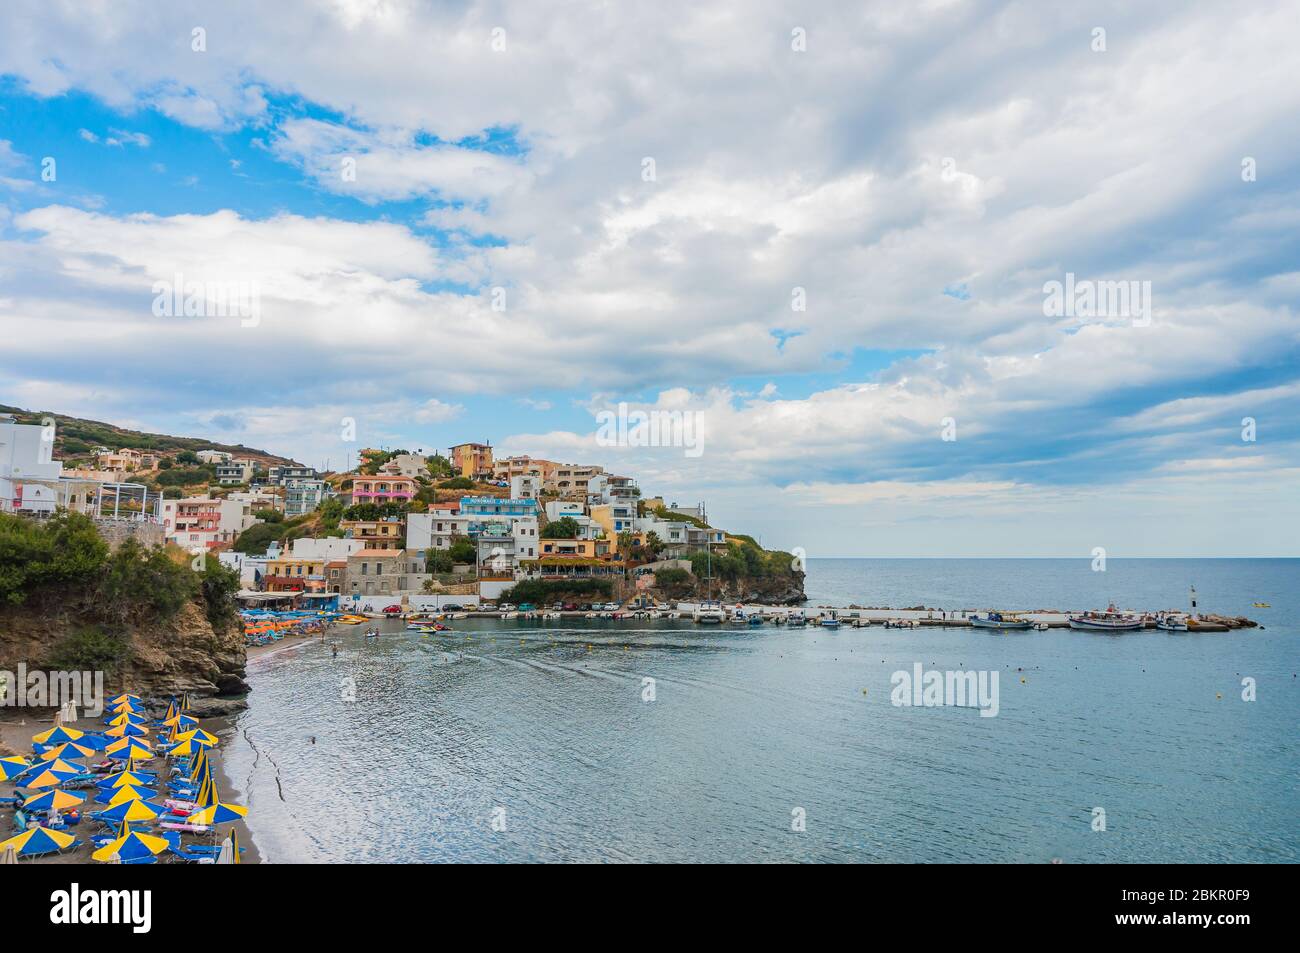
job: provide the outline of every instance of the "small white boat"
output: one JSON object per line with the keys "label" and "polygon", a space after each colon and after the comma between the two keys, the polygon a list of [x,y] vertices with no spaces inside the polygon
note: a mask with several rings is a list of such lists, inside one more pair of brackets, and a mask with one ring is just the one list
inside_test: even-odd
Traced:
{"label": "small white boat", "polygon": [[693,614],[693,618],[696,623],[707,624],[721,624],[726,617],[720,603],[714,600],[705,600],[696,607]]}
{"label": "small white boat", "polygon": [[562,613],[557,611],[548,611],[543,614],[543,619],[550,620],[558,620],[563,618]]}
{"label": "small white boat", "polygon": [[745,624],[747,620],[746,614],[743,608],[737,605],[731,612],[729,620],[732,623]]}
{"label": "small white boat", "polygon": [[797,627],[806,625],[807,619],[803,611],[797,608],[786,615],[786,626],[793,626]]}
{"label": "small white boat", "polygon": [[1105,612],[1090,611],[1077,615],[1069,616],[1069,624],[1071,628],[1084,630],[1113,632],[1134,631],[1145,627],[1145,620],[1135,614],[1118,611],[1112,602]]}
{"label": "small white boat", "polygon": [[905,629],[919,628],[920,624],[918,620],[910,619],[890,619],[884,622],[884,628]]}
{"label": "small white boat", "polygon": [[1156,624],[1157,628],[1167,631],[1184,632],[1189,631],[1189,624],[1187,618],[1180,614],[1172,613],[1168,613],[1159,617]]}
{"label": "small white boat", "polygon": [[984,615],[974,614],[969,619],[970,626],[992,629],[1017,630],[1028,630],[1032,624],[1030,620],[1022,618],[1018,614],[989,611]]}
{"label": "small white boat", "polygon": [[841,623],[836,610],[832,609],[826,609],[820,617],[819,623],[821,627],[831,629],[838,629]]}

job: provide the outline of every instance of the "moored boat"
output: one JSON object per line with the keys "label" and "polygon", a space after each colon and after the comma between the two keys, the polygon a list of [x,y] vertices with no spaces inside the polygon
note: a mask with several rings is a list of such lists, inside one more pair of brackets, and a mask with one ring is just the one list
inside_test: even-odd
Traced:
{"label": "moored boat", "polygon": [[1158,629],[1169,631],[1184,632],[1189,631],[1189,623],[1187,617],[1179,613],[1164,613],[1158,619],[1156,625]]}
{"label": "moored boat", "polygon": [[719,602],[712,600],[704,600],[694,609],[693,618],[696,623],[709,624],[719,624],[724,621],[725,615]]}
{"label": "moored boat", "polygon": [[789,626],[805,626],[808,620],[802,610],[796,609],[787,614],[785,622]]}
{"label": "moored boat", "polygon": [[1020,630],[1028,630],[1032,624],[1030,620],[1023,618],[1016,614],[990,611],[984,615],[974,614],[969,619],[970,626],[993,629]]}
{"label": "moored boat", "polygon": [[1145,619],[1134,614],[1118,611],[1112,602],[1104,612],[1090,611],[1077,615],[1071,615],[1068,619],[1071,628],[1084,630],[1113,632],[1134,631],[1145,627]]}
{"label": "moored boat", "polygon": [[839,628],[841,623],[836,610],[832,609],[828,609],[823,612],[819,621],[820,626],[824,628],[835,629]]}

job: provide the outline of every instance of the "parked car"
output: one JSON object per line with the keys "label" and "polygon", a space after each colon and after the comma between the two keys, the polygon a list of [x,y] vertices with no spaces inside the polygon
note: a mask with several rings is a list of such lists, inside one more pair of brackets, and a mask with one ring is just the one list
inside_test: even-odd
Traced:
{"label": "parked car", "polygon": [[499,611],[504,612],[508,612],[517,611],[517,607],[513,604],[507,603],[503,603],[498,606]]}
{"label": "parked car", "polygon": [[520,603],[518,609],[522,612],[530,612],[535,610],[535,605],[531,603]]}
{"label": "parked car", "polygon": [[563,603],[557,602],[550,607],[552,611],[563,611],[564,607]]}
{"label": "parked car", "polygon": [[402,610],[401,606],[397,604],[393,604],[385,607],[381,610],[383,614],[389,615],[400,614]]}
{"label": "parked car", "polygon": [[464,611],[464,607],[458,604],[446,604],[441,607],[443,612],[457,612]]}
{"label": "parked car", "polygon": [[606,604],[602,607],[601,611],[612,612],[620,610],[620,604],[611,602]]}
{"label": "parked car", "polygon": [[580,607],[578,603],[566,603],[562,606],[564,611],[578,611]]}
{"label": "parked car", "polygon": [[593,604],[583,602],[578,607],[579,611],[587,612],[588,611],[593,611]]}

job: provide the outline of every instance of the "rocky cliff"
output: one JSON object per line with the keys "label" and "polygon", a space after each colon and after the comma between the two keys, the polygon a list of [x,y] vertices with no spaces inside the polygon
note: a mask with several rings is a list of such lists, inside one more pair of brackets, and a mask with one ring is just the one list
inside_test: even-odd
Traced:
{"label": "rocky cliff", "polygon": [[[246,707],[241,697],[250,690],[244,680],[246,659],[245,644],[239,625],[232,623],[214,630],[205,613],[201,600],[189,603],[167,622],[131,625],[115,636],[123,645],[122,661],[105,678],[105,688],[109,695],[128,690],[151,700],[163,700],[187,692],[195,696],[194,705],[202,714],[215,714]],[[0,669],[16,671],[19,663],[25,663],[28,669],[52,667],[48,664],[62,642],[84,625],[84,621],[72,613],[39,613],[27,607],[0,608]]]}

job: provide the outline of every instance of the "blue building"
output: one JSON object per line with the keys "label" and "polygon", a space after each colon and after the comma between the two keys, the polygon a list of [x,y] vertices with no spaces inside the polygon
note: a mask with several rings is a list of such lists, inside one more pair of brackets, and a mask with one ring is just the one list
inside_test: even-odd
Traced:
{"label": "blue building", "polygon": [[462,497],[459,504],[459,514],[463,517],[489,518],[536,517],[538,513],[537,501],[533,499],[505,499],[490,497]]}

